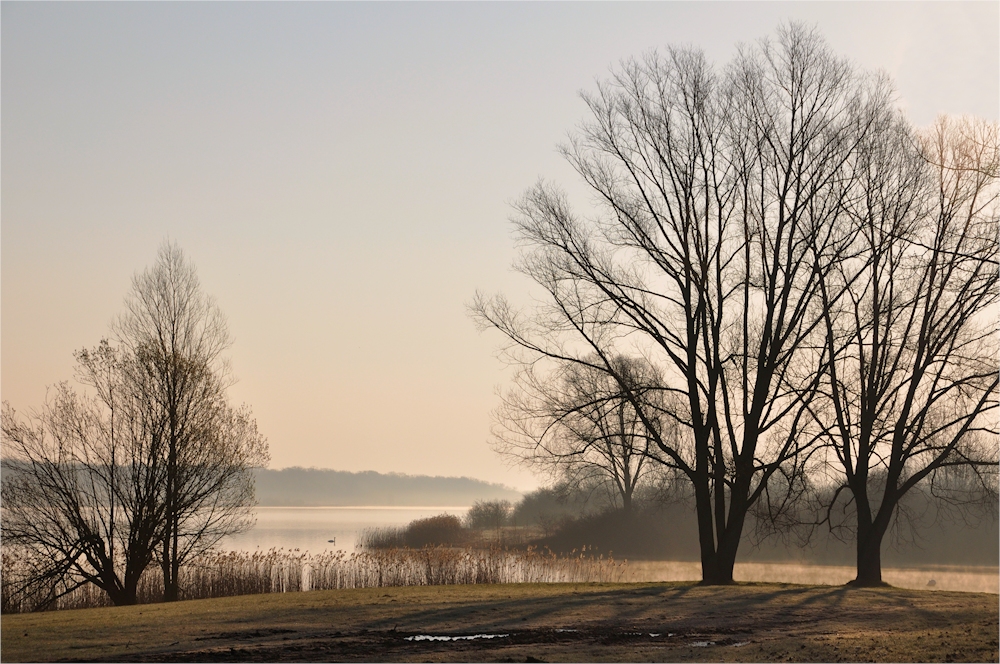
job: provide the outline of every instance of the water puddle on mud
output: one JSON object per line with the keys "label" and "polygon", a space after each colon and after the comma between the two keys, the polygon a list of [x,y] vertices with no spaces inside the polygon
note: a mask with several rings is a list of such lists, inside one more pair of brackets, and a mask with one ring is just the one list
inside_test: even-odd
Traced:
{"label": "water puddle on mud", "polygon": [[489,639],[510,637],[510,634],[477,634],[475,635],[460,635],[456,636],[442,635],[416,635],[404,637],[404,640],[411,641],[456,641],[482,639]]}
{"label": "water puddle on mud", "polygon": [[689,644],[690,647],[707,647],[717,645],[735,647],[741,647],[749,644],[750,640],[732,642],[728,639],[725,639],[720,642],[712,641],[696,641]]}

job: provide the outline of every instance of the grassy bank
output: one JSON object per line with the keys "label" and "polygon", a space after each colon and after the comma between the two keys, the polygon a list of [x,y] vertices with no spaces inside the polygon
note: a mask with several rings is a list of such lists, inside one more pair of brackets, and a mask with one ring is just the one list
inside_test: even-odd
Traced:
{"label": "grassy bank", "polygon": [[[263,595],[127,607],[115,607],[5,616],[2,623],[2,656],[4,661],[112,660],[129,661],[524,661],[528,658],[561,661],[997,661],[997,595],[906,590],[752,584],[723,587],[701,587],[689,584],[511,584],[359,589]],[[503,635],[495,638],[453,641],[415,640],[408,636]]]}

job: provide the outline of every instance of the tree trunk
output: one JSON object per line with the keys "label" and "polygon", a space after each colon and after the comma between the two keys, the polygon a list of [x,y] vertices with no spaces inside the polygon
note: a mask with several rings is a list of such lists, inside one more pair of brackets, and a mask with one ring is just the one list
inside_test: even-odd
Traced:
{"label": "tree trunk", "polygon": [[163,553],[164,594],[163,601],[169,602],[178,600],[177,577],[176,573],[177,567],[175,559],[176,549],[177,529],[179,525],[177,515],[178,508],[177,501],[177,440],[175,416],[171,409],[170,420],[170,434],[168,456],[166,501],[167,505],[167,527],[164,540]]}
{"label": "tree trunk", "polygon": [[743,518],[738,519],[738,527],[734,528],[732,516],[717,547],[714,542],[714,524],[712,518],[712,505],[698,505],[698,514],[702,569],[702,585],[728,585],[733,583],[733,572],[742,528]]}
{"label": "tree trunk", "polygon": [[171,566],[171,579],[172,583],[171,592],[171,601],[175,601],[179,599],[179,566],[178,543],[178,538],[179,522],[175,519],[173,531],[172,551]]}
{"label": "tree trunk", "polygon": [[[136,596],[135,592],[129,593],[127,586],[122,584],[114,571],[109,568],[105,568],[96,579],[92,579],[92,583],[104,591],[115,606],[123,606],[136,604]],[[107,558],[101,561],[107,565]]]}
{"label": "tree trunk", "polygon": [[131,594],[127,590],[107,591],[110,599],[115,606],[128,606],[137,604],[137,597],[134,588]]}
{"label": "tree trunk", "polygon": [[702,577],[701,585],[728,585],[733,584],[733,568],[735,560],[735,556],[730,556],[721,551],[708,556],[706,565],[706,556],[702,556]]}
{"label": "tree trunk", "polygon": [[[703,574],[702,585],[728,585],[734,583],[733,572],[747,512],[749,508],[748,488],[744,482],[736,485],[730,496],[728,518],[723,528],[718,529],[721,533],[717,547],[712,551],[706,551],[704,545],[706,538],[701,538],[702,546],[702,566]],[[711,506],[705,506],[704,511],[711,515],[712,511]],[[699,509],[699,531],[701,528],[701,509]],[[711,533],[712,524],[709,518],[708,526]],[[724,505],[722,512],[725,513]]]}
{"label": "tree trunk", "polygon": [[879,526],[877,522],[866,527],[859,527],[857,541],[857,575],[855,580],[851,581],[850,585],[862,587],[881,586],[888,585],[882,580],[881,567],[881,547],[886,528]]}
{"label": "tree trunk", "polygon": [[720,576],[715,543],[715,532],[710,490],[707,481],[696,481],[695,488],[695,498],[702,569],[702,584],[713,585],[725,583],[724,574]]}
{"label": "tree trunk", "polygon": [[178,581],[178,562],[176,559],[177,525],[176,520],[171,519],[171,523],[170,534],[167,538],[164,545],[164,552],[165,554],[163,568],[164,578],[164,594],[163,601],[168,602],[179,600]]}
{"label": "tree trunk", "polygon": [[130,599],[131,604],[138,604],[138,584],[142,574],[143,569],[127,569],[125,573],[124,584],[124,592]]}

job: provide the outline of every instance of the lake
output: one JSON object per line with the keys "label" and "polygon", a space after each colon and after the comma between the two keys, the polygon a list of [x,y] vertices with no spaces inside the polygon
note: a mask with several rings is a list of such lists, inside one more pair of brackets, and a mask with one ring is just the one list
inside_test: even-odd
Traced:
{"label": "lake", "polygon": [[[360,530],[376,527],[404,526],[413,520],[448,513],[463,518],[469,508],[465,506],[426,506],[410,507],[388,506],[353,506],[349,507],[257,507],[256,512],[257,524],[246,533],[225,538],[219,546],[223,549],[250,552],[275,548],[319,553],[325,550],[343,550],[349,553],[354,552]],[[907,588],[998,593],[1000,578],[997,567],[926,566],[903,569],[883,568],[883,577],[889,584]],[[790,563],[737,563],[734,574],[738,581],[757,581],[814,584],[842,585],[854,577],[854,567]],[[695,562],[651,561],[631,561],[629,565],[631,581],[679,581],[700,579],[700,565]]]}
{"label": "lake", "polygon": [[243,551],[267,550],[272,548],[307,551],[313,553],[318,553],[324,550],[343,550],[349,553],[354,551],[360,531],[366,528],[398,526],[404,526],[413,520],[446,513],[463,518],[469,506],[352,506],[348,507],[256,507],[256,525],[247,532],[225,538],[220,544],[221,549]]}

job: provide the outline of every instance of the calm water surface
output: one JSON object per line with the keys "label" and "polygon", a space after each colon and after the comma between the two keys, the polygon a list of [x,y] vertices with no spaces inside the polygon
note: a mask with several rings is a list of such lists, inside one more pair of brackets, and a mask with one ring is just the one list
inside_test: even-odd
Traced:
{"label": "calm water surface", "polygon": [[242,551],[268,550],[272,548],[291,550],[298,549],[312,553],[318,553],[324,550],[343,550],[349,553],[354,551],[358,536],[362,529],[375,527],[404,526],[413,520],[443,514],[450,514],[462,518],[468,510],[468,506],[431,506],[409,507],[353,506],[349,507],[257,507],[256,512],[256,525],[248,532],[226,538],[219,544],[222,549]]}

